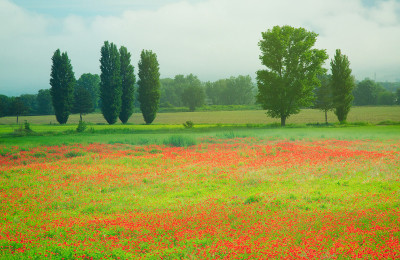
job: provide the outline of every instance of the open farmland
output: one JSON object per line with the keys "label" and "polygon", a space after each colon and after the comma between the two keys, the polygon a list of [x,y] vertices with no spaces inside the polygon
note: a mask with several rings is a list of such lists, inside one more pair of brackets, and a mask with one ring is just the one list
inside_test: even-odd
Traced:
{"label": "open farmland", "polygon": [[[204,112],[189,112],[167,113],[158,113],[156,118],[153,124],[181,124],[189,120],[197,124],[263,124],[280,123],[280,119],[274,119],[266,115],[264,110],[249,110],[247,111],[226,111]],[[382,106],[380,107],[353,107],[350,111],[348,118],[348,122],[367,122],[375,124],[384,121],[388,120],[400,122],[400,106]],[[324,113],[319,110],[313,109],[303,109],[299,114],[290,116],[286,123],[290,124],[325,123]],[[36,124],[57,124],[56,118],[53,114],[52,116],[20,116],[19,121],[23,123],[26,119],[29,123]],[[83,117],[84,121],[96,124],[107,124],[102,114],[88,114]],[[128,122],[130,124],[145,124],[141,113],[134,113]],[[16,124],[16,117],[5,117],[0,119],[0,124]],[[80,116],[76,114],[69,117],[68,124],[78,124]],[[339,123],[333,112],[328,112],[328,121],[331,123]]]}
{"label": "open farmland", "polygon": [[[334,259],[353,258],[376,259],[396,259],[400,257],[400,126],[372,126],[345,128],[258,129],[235,131],[189,131],[173,133],[137,134],[92,134],[4,138],[0,144],[0,258],[11,259],[72,259],[77,258],[92,259],[268,259],[272,258],[305,259]],[[177,146],[179,140],[194,140],[193,145]],[[147,145],[139,144],[139,140],[149,140]]]}

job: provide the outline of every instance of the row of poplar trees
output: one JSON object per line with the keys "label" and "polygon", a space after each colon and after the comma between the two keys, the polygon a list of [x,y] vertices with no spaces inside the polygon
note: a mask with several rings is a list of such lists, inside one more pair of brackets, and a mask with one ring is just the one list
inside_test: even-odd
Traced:
{"label": "row of poplar trees", "polygon": [[[126,47],[122,46],[118,49],[115,44],[105,41],[101,49],[100,67],[101,71],[100,80],[100,107],[105,120],[110,124],[117,123],[118,117],[123,124],[127,123],[133,112],[134,106],[134,94],[136,79],[134,72],[134,68],[131,63],[131,56]],[[81,121],[83,114],[91,112],[89,108],[94,106],[85,98],[86,93],[83,89],[75,88],[76,81],[71,63],[66,52],[62,53],[58,48],[55,52],[52,58],[52,62],[50,83],[51,87],[50,91],[57,121],[61,124],[65,124],[71,112],[77,112],[81,114]],[[159,65],[156,54],[151,51],[143,50],[138,65],[138,98],[140,103],[140,107],[146,124],[152,123],[155,119],[159,104],[160,96],[160,80]]]}

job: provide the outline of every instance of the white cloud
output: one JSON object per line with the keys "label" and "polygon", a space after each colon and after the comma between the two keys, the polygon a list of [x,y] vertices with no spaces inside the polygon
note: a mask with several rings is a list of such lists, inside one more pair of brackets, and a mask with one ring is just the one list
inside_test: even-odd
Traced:
{"label": "white cloud", "polygon": [[125,10],[120,16],[106,16],[86,17],[71,15],[64,18],[56,18],[28,12],[6,0],[0,0],[0,37],[2,44],[0,51],[0,93],[12,93],[6,89],[12,85],[15,92],[36,92],[40,88],[48,88],[52,53],[58,48],[68,52],[77,77],[86,72],[99,73],[100,48],[105,40],[112,41],[119,46],[124,45],[132,52],[133,63],[136,68],[141,49],[150,49],[157,53],[159,60],[162,77],[193,73],[197,75],[203,80],[213,80],[234,75],[248,74],[254,78],[256,70],[260,68],[258,43],[262,32],[276,25],[284,25],[301,26],[319,33],[317,47],[327,49],[331,59],[337,47],[349,57],[354,72],[357,78],[372,77],[376,71],[378,80],[391,80],[400,79],[400,25],[399,18],[400,2],[393,0],[383,1],[374,8],[362,6],[361,1],[335,0],[306,0],[302,1],[288,0],[275,1],[255,0],[242,1],[238,0],[207,0],[194,3],[183,1],[167,4],[155,10]]}

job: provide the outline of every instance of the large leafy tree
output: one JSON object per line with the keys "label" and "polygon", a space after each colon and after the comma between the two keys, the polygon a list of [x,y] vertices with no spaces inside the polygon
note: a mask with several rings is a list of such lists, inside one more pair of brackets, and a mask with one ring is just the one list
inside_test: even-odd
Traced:
{"label": "large leafy tree", "polygon": [[340,49],[337,49],[334,57],[331,61],[331,65],[332,77],[331,83],[335,113],[340,123],[345,122],[348,114],[352,105],[353,97],[354,99],[352,92],[355,85],[355,81],[350,68],[350,63],[347,56],[342,54]]}
{"label": "large leafy tree", "polygon": [[301,107],[307,107],[312,105],[314,88],[320,84],[317,75],[325,73],[322,65],[328,57],[325,50],[320,50],[313,48],[318,35],[303,28],[296,28],[289,26],[276,26],[266,32],[262,32],[262,39],[259,44],[262,53],[260,57],[262,63],[267,69],[257,71],[257,81],[258,89],[257,100],[267,112],[269,116],[281,119],[281,125],[285,126],[286,119],[291,115],[299,112]]}
{"label": "large leafy tree", "polygon": [[37,95],[36,97],[37,109],[37,113],[40,115],[49,115],[54,114],[54,110],[51,104],[52,104],[51,97],[50,89],[43,89],[39,90]]}
{"label": "large leafy tree", "polygon": [[115,44],[105,41],[101,49],[101,53],[100,66],[101,72],[100,79],[101,77],[100,88],[101,110],[104,117],[109,124],[114,124],[116,122],[121,110],[121,101],[122,89],[121,85],[120,64],[120,57],[119,52]]}
{"label": "large leafy tree", "polygon": [[119,51],[120,51],[120,61],[121,65],[120,72],[122,83],[122,91],[121,110],[119,116],[120,121],[125,124],[129,119],[133,112],[134,104],[134,87],[136,80],[134,73],[134,68],[131,64],[131,55],[128,51],[126,47],[122,46]]}
{"label": "large leafy tree", "polygon": [[90,94],[93,106],[96,108],[98,107],[99,96],[100,80],[100,76],[96,74],[87,73],[83,73],[77,81],[77,86],[82,87],[88,90]]}
{"label": "large leafy tree", "polygon": [[333,110],[334,106],[333,107],[332,93],[332,89],[330,85],[331,81],[331,75],[328,75],[324,74],[317,77],[319,78],[321,83],[320,87],[316,88],[315,90],[316,96],[315,107],[323,111],[325,115],[325,123],[328,124],[328,111]]}
{"label": "large leafy tree", "polygon": [[50,83],[51,87],[50,91],[52,98],[52,102],[54,109],[57,121],[61,124],[65,124],[67,121],[73,105],[73,94],[75,82],[76,81],[71,63],[66,52],[61,53],[61,52],[58,48],[54,54],[52,58],[52,62]]}
{"label": "large leafy tree", "polygon": [[205,100],[205,94],[204,90],[201,85],[191,85],[184,89],[184,90],[182,94],[182,100],[184,104],[188,106],[191,112],[195,111],[195,108],[203,105]]}
{"label": "large leafy tree", "polygon": [[146,124],[150,124],[154,121],[159,106],[160,94],[160,80],[159,65],[156,54],[151,51],[147,50],[143,50],[141,53],[141,58],[138,65],[138,74],[139,78],[138,83],[139,88],[138,88],[140,107],[144,119]]}

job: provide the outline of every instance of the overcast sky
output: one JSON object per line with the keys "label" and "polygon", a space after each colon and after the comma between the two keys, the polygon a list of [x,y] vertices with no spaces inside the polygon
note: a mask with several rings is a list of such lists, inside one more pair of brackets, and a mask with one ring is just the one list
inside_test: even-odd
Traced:
{"label": "overcast sky", "polygon": [[51,57],[56,49],[68,52],[77,79],[84,73],[99,73],[100,48],[105,40],[127,47],[132,54],[132,63],[136,69],[141,49],[151,50],[157,54],[160,65],[161,78],[172,77],[178,74],[196,74],[202,81],[215,80],[232,76],[249,75],[255,80],[255,72],[261,68],[259,58],[260,52],[258,44],[261,38],[261,32],[266,31],[276,25],[288,25],[305,28],[318,33],[317,48],[326,49],[330,57],[326,64],[327,69],[336,49],[341,49],[349,58],[355,77],[360,80],[367,77],[381,81],[400,81],[400,0],[226,0],[35,0],[0,0],[0,94],[17,95],[24,93],[36,93],[40,89],[49,88]]}

